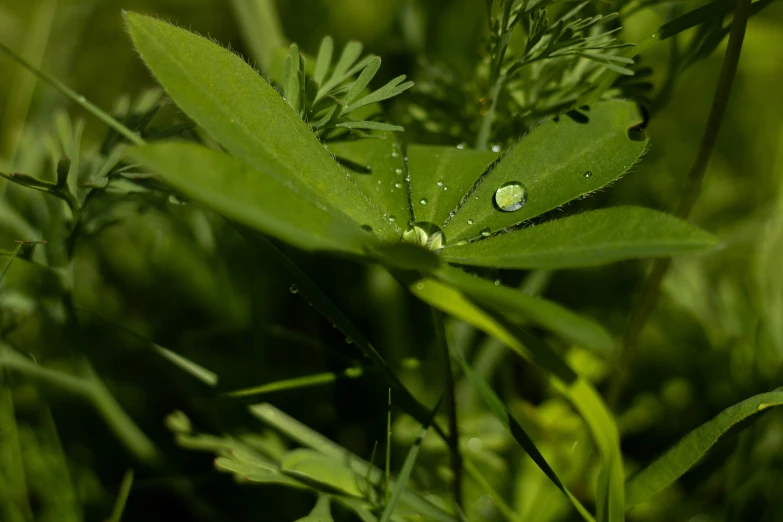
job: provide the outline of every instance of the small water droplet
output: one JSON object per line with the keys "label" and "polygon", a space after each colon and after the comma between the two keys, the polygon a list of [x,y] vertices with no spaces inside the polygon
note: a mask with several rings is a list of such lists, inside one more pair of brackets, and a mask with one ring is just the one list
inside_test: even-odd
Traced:
{"label": "small water droplet", "polygon": [[478,200],[479,198],[479,196],[477,195],[473,197],[475,198],[473,199]]}
{"label": "small water droplet", "polygon": [[456,148],[461,150],[465,149],[465,143],[461,143],[457,145]]}
{"label": "small water droplet", "polygon": [[474,220],[472,219],[468,219],[467,222],[469,225],[473,225],[474,224]]}
{"label": "small water droplet", "polygon": [[527,200],[527,188],[521,182],[512,181],[504,184],[495,192],[494,200],[497,207],[501,210],[507,212],[517,211],[523,207]]}
{"label": "small water droplet", "polygon": [[774,405],[767,403],[760,403],[757,407],[757,411],[761,411],[768,408],[772,407]]}
{"label": "small water droplet", "polygon": [[491,233],[490,227],[489,229],[488,227],[481,230],[481,235],[484,237],[488,237]]}
{"label": "small water droplet", "polygon": [[393,150],[391,154],[393,158],[395,158],[399,157],[399,152],[397,150]]}
{"label": "small water droplet", "polygon": [[501,282],[501,280],[500,279],[496,279],[494,282],[495,287],[496,286],[500,286]]}
{"label": "small water droplet", "polygon": [[444,183],[442,182],[444,181],[440,180],[437,183],[437,185],[438,187],[442,187]]}
{"label": "small water droplet", "polygon": [[501,148],[502,147],[498,144],[494,144],[493,146],[492,144],[491,150],[496,153],[500,152]]}
{"label": "small water droplet", "polygon": [[397,182],[397,183],[394,184],[395,187],[399,189],[403,187],[402,183]]}
{"label": "small water droplet", "polygon": [[396,174],[401,175],[403,173],[403,169],[399,168],[396,168],[395,171]]}
{"label": "small water droplet", "polygon": [[429,203],[428,202],[427,198],[423,198],[420,200],[420,204],[424,206],[425,206]]}
{"label": "small water droplet", "polygon": [[363,225],[362,224],[361,228],[364,232],[371,233],[372,233],[372,229],[370,225],[365,225],[367,224]]}
{"label": "small water droplet", "polygon": [[299,292],[298,288],[295,284],[291,284],[289,288],[290,293],[295,294]]}
{"label": "small water droplet", "polygon": [[348,344],[352,344],[353,340],[349,337],[346,337],[345,342]]}
{"label": "small water droplet", "polygon": [[81,95],[77,98],[80,103],[85,103],[86,101],[86,97],[82,95]]}
{"label": "small water droplet", "polygon": [[447,186],[443,186],[443,191],[447,191],[448,189],[448,187]]}
{"label": "small water droplet", "polygon": [[417,283],[416,286],[417,290],[421,291],[422,290],[424,289],[424,284],[422,283]]}
{"label": "small water droplet", "polygon": [[455,243],[456,246],[463,246],[468,244],[466,240],[460,240]]}
{"label": "small water droplet", "polygon": [[590,178],[592,176],[592,172],[591,171],[587,171],[583,174],[584,178]]}
{"label": "small water droplet", "polygon": [[377,179],[377,184],[379,184],[379,186],[382,182],[383,181],[379,179],[378,181]]}
{"label": "small water droplet", "polygon": [[388,218],[389,222],[396,222],[396,216],[394,215],[390,215]]}

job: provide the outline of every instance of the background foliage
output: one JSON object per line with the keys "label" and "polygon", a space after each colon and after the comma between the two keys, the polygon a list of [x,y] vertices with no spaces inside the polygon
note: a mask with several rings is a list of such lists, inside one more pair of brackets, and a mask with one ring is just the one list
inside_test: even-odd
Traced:
{"label": "background foliage", "polygon": [[[312,491],[265,485],[238,486],[230,473],[215,473],[214,454],[226,440],[188,439],[196,433],[264,436],[264,448],[294,445],[247,412],[245,404],[264,400],[367,460],[380,440],[378,464],[385,445],[387,395],[370,374],[243,399],[218,395],[210,384],[219,375],[218,393],[304,376],[342,372],[359,357],[357,349],[294,290],[290,274],[264,247],[250,246],[237,231],[213,214],[120,177],[98,198],[95,213],[103,218],[73,246],[72,299],[80,331],[63,331],[59,281],[25,260],[26,249],[11,266],[0,291],[2,341],[24,356],[22,361],[3,354],[0,441],[18,431],[19,448],[0,447],[0,499],[29,497],[37,520],[106,519],[128,468],[136,472],[124,518],[130,520],[293,520],[305,516],[316,502]],[[722,247],[705,255],[676,259],[630,370],[632,377],[618,401],[616,410],[627,474],[644,466],[686,434],[727,407],[783,384],[783,278],[779,275],[783,247],[783,104],[783,4],[774,2],[750,21],[731,101],[692,221],[720,237]],[[487,42],[485,2],[448,0],[292,0],[278,3],[283,37],[314,57],[325,34],[332,35],[338,49],[354,38],[384,61],[371,86],[377,88],[403,73],[418,84],[385,106],[390,121],[404,125],[408,142],[471,145],[480,127],[482,78],[475,65]],[[122,23],[120,8],[152,13],[218,40],[259,63],[250,31],[226,2],[214,0],[100,1],[53,0],[26,2],[11,0],[0,4],[0,40],[102,107],[120,109],[125,95],[138,113],[158,102],[153,80],[135,54]],[[648,154],[625,178],[566,211],[631,203],[669,212],[675,207],[701,138],[725,45],[686,68],[688,32],[677,51],[668,43],[649,48],[633,67],[651,67],[652,91],[638,91],[650,113]],[[371,340],[417,398],[433,407],[444,389],[442,366],[429,309],[378,267],[288,248],[286,252]],[[778,490],[783,480],[783,415],[774,409],[737,436],[725,438],[675,485],[629,511],[628,520],[780,520],[783,516]],[[462,322],[447,324],[457,345],[472,352],[472,364],[493,386],[514,416],[531,420],[524,427],[572,493],[589,504],[594,496],[594,448],[583,421],[537,371]],[[106,127],[0,55],[0,171],[54,172],[60,154],[87,157],[104,142]],[[469,381],[457,382],[463,451],[521,520],[577,520],[580,515],[486,410]],[[565,270],[525,279],[526,288],[598,320],[619,340],[649,263],[626,261],[601,268]],[[27,259],[54,263],[68,254],[57,250],[65,208],[37,193],[7,183],[0,213],[0,249],[14,251],[17,239],[47,239]],[[693,2],[599,5],[604,14],[621,9],[624,41],[638,41],[666,21],[700,5]],[[411,477],[421,492],[442,494],[450,472],[446,445],[429,435],[424,441]],[[578,346],[561,347],[577,372],[605,391],[619,369]],[[393,404],[392,470],[400,470],[420,427]],[[466,508],[471,520],[503,520],[504,511],[477,481],[466,478]],[[507,146],[547,112],[515,120],[486,145]],[[35,377],[35,368],[66,371],[80,380],[61,383]],[[155,117],[172,124],[184,121],[174,106],[166,103]],[[491,271],[487,275],[512,286],[522,283],[519,272]],[[215,373],[187,373],[173,351]],[[16,471],[24,475],[26,490],[19,490]],[[186,412],[189,420],[169,416],[175,409]],[[335,518],[350,519],[338,507]],[[676,51],[682,71],[672,65]]]}

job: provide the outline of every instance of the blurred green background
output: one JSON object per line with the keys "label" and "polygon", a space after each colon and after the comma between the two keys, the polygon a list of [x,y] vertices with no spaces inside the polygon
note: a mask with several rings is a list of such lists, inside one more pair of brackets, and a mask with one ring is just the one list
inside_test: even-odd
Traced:
{"label": "blurred green background", "polygon": [[[229,476],[214,472],[210,455],[188,452],[175,445],[162,420],[175,409],[184,410],[201,431],[220,434],[259,429],[238,401],[218,397],[147,349],[147,338],[217,372],[222,391],[346,367],[335,351],[358,359],[358,352],[299,296],[289,292],[290,278],[264,248],[250,248],[236,232],[212,214],[187,205],[146,201],[143,194],[107,195],[116,223],[104,231],[82,238],[75,248],[73,296],[82,329],[75,339],[58,328],[57,292],[48,287],[43,275],[14,267],[0,294],[4,341],[42,364],[71,369],[76,354],[86,354],[98,374],[124,408],[165,455],[165,465],[142,467],[83,399],[19,376],[4,375],[14,400],[0,405],[17,418],[29,492],[41,520],[63,520],[64,505],[79,504],[87,521],[106,518],[126,468],[136,467],[136,479],[126,513],[126,520],[293,520],[307,514],[312,496],[274,486],[236,486]],[[722,238],[722,247],[707,255],[675,260],[652,319],[645,330],[618,413],[627,470],[633,471],[728,405],[783,384],[783,74],[783,3],[778,1],[750,20],[734,89],[693,221]],[[252,55],[230,3],[223,0],[3,0],[0,4],[0,40],[106,110],[127,94],[133,98],[155,83],[134,52],[123,27],[121,9],[150,13],[211,37],[247,57]],[[284,35],[312,56],[324,34],[332,35],[339,44],[356,38],[385,59],[381,79],[404,73],[416,81],[422,55],[469,77],[486,31],[483,0],[290,0],[277,2]],[[726,440],[672,488],[628,513],[631,520],[783,521],[783,416],[774,410],[738,436]],[[418,396],[431,405],[443,389],[428,311],[380,269],[326,256],[288,252],[362,329]],[[590,206],[631,203],[671,212],[675,206],[702,136],[726,42],[711,56],[685,71],[648,124],[651,146],[643,161],[617,183],[591,198]],[[52,170],[51,140],[60,110],[85,123],[82,149],[96,149],[106,132],[103,125],[0,54],[0,170],[27,172]],[[590,488],[584,477],[591,450],[581,420],[547,388],[540,376],[462,325],[450,325],[464,346],[483,345],[488,376],[514,411],[526,411],[538,423],[532,429],[557,471],[577,487]],[[365,458],[385,432],[386,396],[368,377],[266,396],[273,404]],[[477,459],[525,520],[576,520],[565,499],[496,427],[466,390],[462,398],[465,441],[483,440]],[[648,264],[626,262],[603,268],[554,273],[544,294],[597,319],[619,339]],[[0,248],[13,251],[15,239],[52,239],[58,210],[15,186],[3,190],[28,225],[23,226],[3,207],[0,217]],[[632,42],[671,17],[673,3],[662,3],[624,19],[624,37]],[[617,369],[574,347],[568,354],[574,367],[603,387]],[[394,460],[398,467],[417,427],[396,411]],[[655,87],[663,86],[670,49],[663,43],[641,56],[653,69]],[[469,494],[471,520],[500,520],[498,512],[479,492]],[[445,448],[433,443],[424,451],[434,470],[447,467]],[[72,483],[76,498],[56,494],[65,480]],[[58,253],[38,247],[48,263],[56,264]],[[516,284],[518,274],[496,273],[506,284]],[[411,141],[432,139],[412,129],[406,137]],[[424,489],[435,479],[424,475],[416,477]]]}

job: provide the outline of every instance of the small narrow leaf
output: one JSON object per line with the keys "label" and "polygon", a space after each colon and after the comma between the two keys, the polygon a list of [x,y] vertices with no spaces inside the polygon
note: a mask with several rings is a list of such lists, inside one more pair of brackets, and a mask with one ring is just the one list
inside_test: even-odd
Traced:
{"label": "small narrow leaf", "polygon": [[754,396],[724,410],[711,420],[692,431],[671,448],[628,481],[626,486],[627,492],[626,507],[630,507],[648,499],[674,482],[700,460],[716,442],[732,428],[738,426],[741,422],[753,420],[768,409],[783,405],[783,387],[774,391]]}
{"label": "small narrow leaf", "polygon": [[395,96],[403,92],[413,86],[413,82],[400,83],[405,79],[405,75],[401,75],[377,90],[346,107],[340,112],[343,116],[361,107],[382,101]]}
{"label": "small narrow leaf", "polygon": [[381,62],[381,57],[374,57],[364,69],[357,80],[353,83],[343,99],[341,103],[345,106],[350,105],[353,101],[369,84],[380,68]]}
{"label": "small narrow leaf", "polygon": [[337,124],[336,127],[351,129],[357,129],[374,130],[394,132],[400,132],[405,131],[403,127],[387,123],[368,121],[352,121]]}
{"label": "small narrow leaf", "polygon": [[320,86],[325,78],[331,64],[334,45],[333,39],[327,35],[323,39],[319,48],[314,71],[313,77],[316,83]]}
{"label": "small narrow leaf", "polygon": [[331,383],[341,378],[348,378],[352,379],[361,377],[364,370],[360,367],[354,367],[339,373],[331,372],[327,372],[289,379],[281,380],[263,385],[239,390],[226,393],[225,395],[232,397],[240,397],[255,396],[273,392],[304,388],[322,385]]}
{"label": "small narrow leaf", "polygon": [[441,252],[445,260],[454,263],[502,268],[545,268],[549,269],[591,266],[629,259],[652,257],[663,257],[708,250],[716,245],[715,237],[684,221],[664,213],[638,207],[615,207],[606,209],[591,211],[459,246],[449,246]]}

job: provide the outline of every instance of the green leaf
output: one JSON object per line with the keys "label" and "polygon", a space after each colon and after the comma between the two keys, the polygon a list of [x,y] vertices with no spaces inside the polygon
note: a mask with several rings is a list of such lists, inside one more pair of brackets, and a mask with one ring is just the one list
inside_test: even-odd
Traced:
{"label": "green leaf", "polygon": [[166,182],[189,197],[213,209],[224,216],[308,250],[327,249],[359,254],[363,252],[362,245],[371,243],[372,237],[360,229],[359,225],[327,203],[321,201],[305,187],[279,178],[269,165],[256,169],[229,155],[194,144],[181,142],[161,142],[130,149],[129,154],[136,162],[161,175]]}
{"label": "green leaf", "polygon": [[405,168],[404,159],[397,142],[393,138],[383,140],[359,140],[329,143],[329,151],[338,157],[367,168],[369,172],[361,174],[355,174],[354,178],[357,184],[364,192],[372,197],[388,221],[401,235],[412,216],[404,170]]}
{"label": "green leaf", "polygon": [[[359,190],[351,178],[331,157],[309,128],[270,85],[237,55],[204,38],[156,19],[133,13],[125,13],[129,32],[140,55],[172,99],[188,116],[205,129],[230,153],[253,167],[276,177],[279,182],[290,186],[292,191],[316,194],[322,203],[341,209],[357,222],[379,230],[379,235],[389,238],[397,236],[366,196]],[[245,199],[252,199],[260,195],[252,194]]]}
{"label": "green leaf", "polygon": [[589,522],[595,521],[591,514],[565,486],[540,452],[532,439],[511,414],[500,399],[485,380],[471,368],[464,356],[458,349],[451,348],[452,357],[458,362],[468,379],[472,383],[487,406],[493,414],[509,432],[535,463],[556,486],[565,494],[582,517]]}
{"label": "green leaf", "polygon": [[648,499],[670,485],[698,462],[716,442],[732,428],[737,427],[742,421],[751,421],[770,408],[783,405],[783,387],[774,391],[757,395],[725,409],[714,418],[689,433],[674,446],[629,480],[626,485],[627,493],[626,506],[630,507]]}
{"label": "green leaf", "polygon": [[219,378],[217,374],[177,353],[156,344],[152,343],[153,350],[173,364],[177,366],[182,370],[207,385],[213,387],[218,384]]}
{"label": "green leaf", "polygon": [[[431,223],[441,227],[450,219],[450,213],[458,208],[465,195],[498,156],[495,152],[471,150],[452,147],[417,145],[413,144],[407,148],[411,196],[416,221]],[[427,201],[426,205],[420,204],[423,199]]]}
{"label": "green leaf", "polygon": [[125,474],[112,512],[107,522],[121,522],[123,513],[132,487],[134,477],[134,473],[132,469],[125,472]]}
{"label": "green leaf", "polygon": [[326,36],[323,39],[319,48],[313,76],[314,80],[318,85],[322,84],[325,78],[331,64],[334,46],[333,38]]}
{"label": "green leaf", "polygon": [[597,482],[597,518],[599,522],[622,522],[624,509],[624,475],[617,428],[610,412],[595,389],[585,379],[578,376],[560,357],[552,348],[523,330],[510,326],[491,316],[468,300],[460,292],[433,279],[424,279],[410,285],[411,292],[425,302],[459,319],[496,338],[522,357],[532,361],[552,376],[553,385],[565,395],[585,421],[600,454],[600,464]]}
{"label": "green leaf", "polygon": [[333,518],[331,514],[330,505],[330,496],[323,494],[319,494],[317,502],[311,512],[305,517],[299,519],[295,522],[333,522]]}
{"label": "green leaf", "polygon": [[715,246],[716,240],[712,235],[684,221],[667,214],[638,207],[614,207],[584,213],[548,222],[541,225],[491,237],[460,246],[448,246],[441,252],[445,261],[461,264],[502,268],[566,268],[591,266],[629,259],[651,257],[664,257],[707,250]]}
{"label": "green leaf", "polygon": [[[469,192],[462,207],[443,230],[449,243],[477,238],[486,230],[493,233],[521,223],[598,189],[617,179],[636,162],[646,147],[646,141],[633,141],[628,134],[628,129],[640,124],[642,120],[634,103],[623,101],[610,101],[596,104],[581,114],[590,119],[587,123],[579,123],[564,115],[557,120],[549,120],[536,127],[505,155],[493,170],[482,178],[475,191]],[[526,189],[526,201],[517,211],[505,212],[496,208],[495,193],[500,187],[511,182],[521,183]]]}
{"label": "green leaf", "polygon": [[350,121],[337,124],[336,127],[352,129],[359,129],[374,130],[394,132],[400,132],[405,131],[403,127],[387,123],[370,121]]}
{"label": "green leaf", "polygon": [[281,464],[281,470],[287,475],[301,481],[326,490],[363,498],[362,490],[359,483],[361,476],[340,461],[331,457],[310,449],[296,449],[288,453],[284,458]]}
{"label": "green leaf", "polygon": [[414,442],[410,447],[402,468],[397,479],[396,483],[391,491],[391,495],[378,522],[389,522],[402,495],[410,478],[422,443],[433,420],[440,404],[439,402],[433,410],[428,423],[422,425],[418,435]]}
{"label": "green leaf", "polygon": [[528,321],[547,329],[560,336],[567,341],[593,350],[604,356],[610,356],[614,350],[614,343],[609,333],[600,325],[552,301],[536,297],[529,296],[520,290],[500,285],[450,267],[443,267],[435,274],[437,278],[455,287],[480,304],[507,317],[516,323]]}
{"label": "green leaf", "polygon": [[392,80],[382,87],[360,99],[351,105],[343,108],[340,114],[343,116],[359,108],[391,98],[414,86],[412,81],[401,83],[405,79],[405,75],[401,75]]}
{"label": "green leaf", "polygon": [[352,84],[349,90],[343,98],[342,103],[345,107],[351,104],[356,98],[369,84],[380,68],[381,62],[381,57],[374,57],[364,69],[357,80]]}

